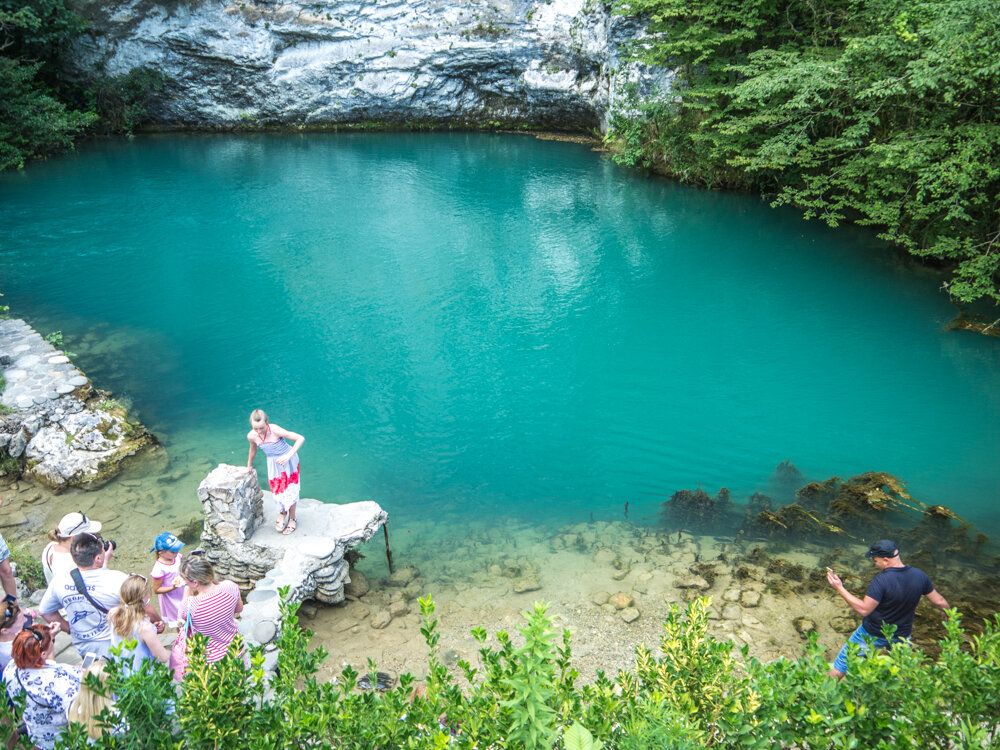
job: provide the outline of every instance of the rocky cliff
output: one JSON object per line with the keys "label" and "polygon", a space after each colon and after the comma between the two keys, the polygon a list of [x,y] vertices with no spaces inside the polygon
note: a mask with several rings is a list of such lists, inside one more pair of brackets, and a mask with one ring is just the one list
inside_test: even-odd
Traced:
{"label": "rocky cliff", "polygon": [[155,122],[167,125],[221,127],[275,125],[324,126],[375,121],[382,123],[473,125],[493,122],[583,131],[605,126],[628,81],[668,93],[671,77],[623,64],[620,47],[639,32],[634,25],[595,0],[402,0],[296,2],[237,0],[74,0],[74,8],[91,21],[91,27],[72,52],[72,64],[81,76],[102,69],[113,76],[145,64],[169,76],[166,90],[150,109]]}

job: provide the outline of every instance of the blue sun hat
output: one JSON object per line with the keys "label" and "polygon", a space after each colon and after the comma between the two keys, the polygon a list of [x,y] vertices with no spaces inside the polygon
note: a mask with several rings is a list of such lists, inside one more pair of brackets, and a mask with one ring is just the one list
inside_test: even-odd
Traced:
{"label": "blue sun hat", "polygon": [[156,538],[153,547],[150,552],[167,550],[175,552],[179,551],[184,545],[176,536],[167,532],[159,534]]}

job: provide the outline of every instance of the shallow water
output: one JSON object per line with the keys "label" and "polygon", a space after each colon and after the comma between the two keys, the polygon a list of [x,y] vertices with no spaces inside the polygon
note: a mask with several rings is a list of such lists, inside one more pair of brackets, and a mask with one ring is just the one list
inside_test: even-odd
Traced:
{"label": "shallow water", "polygon": [[801,222],[793,212],[772,210],[754,197],[686,188],[616,167],[584,146],[486,134],[380,135],[161,136],[83,146],[80,152],[0,177],[0,257],[4,303],[43,332],[60,328],[77,362],[97,385],[131,398],[138,415],[164,442],[176,482],[162,483],[163,465],[133,487],[106,489],[170,507],[165,523],[197,510],[193,492],[210,465],[245,462],[247,415],[255,406],[267,409],[273,422],[304,434],[303,493],[325,501],[377,500],[402,527],[433,514],[468,513],[502,527],[510,516],[551,524],[610,519],[652,520],[665,496],[681,488],[729,486],[737,500],[766,487],[774,465],[789,458],[810,480],[882,469],[903,478],[918,501],[944,504],[997,535],[1000,480],[1000,341],[941,329],[956,311],[938,290],[939,276],[901,260],[864,232]]}

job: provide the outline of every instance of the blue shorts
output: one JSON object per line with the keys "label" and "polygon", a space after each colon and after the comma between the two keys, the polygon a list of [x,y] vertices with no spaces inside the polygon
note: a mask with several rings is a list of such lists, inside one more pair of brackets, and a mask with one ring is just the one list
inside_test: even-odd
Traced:
{"label": "blue shorts", "polygon": [[[865,630],[863,625],[860,625],[852,634],[849,638],[838,654],[833,664],[833,668],[846,675],[847,671],[847,657],[849,644],[852,643],[859,645],[859,656],[866,656],[870,644],[877,648],[888,648],[890,645],[889,641],[883,637],[874,637]],[[893,642],[900,642],[905,639],[900,638],[894,638]]]}
{"label": "blue shorts", "polygon": [[0,563],[6,560],[10,557],[9,549],[2,535],[0,535]]}

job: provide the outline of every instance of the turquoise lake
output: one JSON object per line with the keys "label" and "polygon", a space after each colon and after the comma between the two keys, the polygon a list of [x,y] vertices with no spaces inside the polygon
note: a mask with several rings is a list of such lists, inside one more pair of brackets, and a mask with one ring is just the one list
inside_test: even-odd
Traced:
{"label": "turquoise lake", "polygon": [[767,486],[775,465],[790,459],[810,480],[884,470],[904,479],[916,500],[947,505],[992,535],[1000,535],[1000,340],[941,330],[957,311],[939,287],[944,278],[889,251],[867,231],[805,222],[792,210],[773,210],[757,197],[687,188],[619,167],[583,145],[500,134],[313,134],[140,137],[132,141],[86,144],[76,153],[0,175],[0,287],[4,302],[43,333],[60,328],[77,362],[98,386],[128,396],[142,421],[161,438],[174,464],[194,467],[178,491],[192,495],[207,465],[246,462],[249,411],[264,407],[273,422],[307,436],[301,455],[303,494],[329,502],[376,499],[396,521],[460,512],[501,524],[508,515],[553,524],[623,517],[653,521],[664,498],[678,489],[729,487],[738,501]]}

